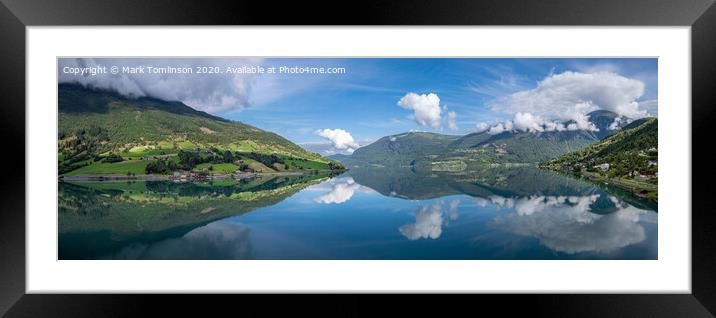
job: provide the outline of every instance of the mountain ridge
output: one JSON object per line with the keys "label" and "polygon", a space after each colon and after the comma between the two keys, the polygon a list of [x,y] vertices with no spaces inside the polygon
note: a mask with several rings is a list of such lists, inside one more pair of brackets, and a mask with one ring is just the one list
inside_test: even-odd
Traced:
{"label": "mountain ridge", "polygon": [[126,152],[151,149],[190,149],[214,147],[236,151],[254,151],[260,153],[277,153],[304,158],[319,159],[320,155],[309,152],[277,134],[237,121],[233,121],[196,110],[180,102],[162,100],[150,97],[128,98],[111,91],[86,88],[76,84],[61,84],[58,88],[59,128],[60,139],[79,130],[103,130],[107,138],[99,147],[102,152]]}
{"label": "mountain ridge", "polygon": [[[167,173],[176,169],[192,169],[197,166],[211,170],[216,166],[222,174],[245,169],[254,172],[270,172],[291,170],[340,168],[338,164],[315,153],[309,152],[280,135],[237,121],[229,120],[197,110],[181,102],[165,101],[151,97],[129,98],[112,91],[90,88],[75,84],[59,84],[58,89],[58,162],[60,174],[132,174]],[[177,163],[184,161],[181,165],[170,164]]]}
{"label": "mountain ridge", "polygon": [[346,165],[355,167],[377,165],[421,166],[422,168],[433,169],[436,164],[446,169],[462,169],[472,164],[530,163],[534,164],[579,150],[618,131],[632,121],[609,111],[599,110],[588,114],[590,119],[599,131],[582,130],[542,132],[528,132],[510,131],[492,135],[486,132],[472,133],[461,136],[422,132],[409,132],[382,137],[374,143],[357,149],[353,154],[329,157]]}

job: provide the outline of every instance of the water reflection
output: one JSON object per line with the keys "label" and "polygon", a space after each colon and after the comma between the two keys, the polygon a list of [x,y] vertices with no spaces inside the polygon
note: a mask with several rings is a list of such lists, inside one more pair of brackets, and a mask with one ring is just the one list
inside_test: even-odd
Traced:
{"label": "water reflection", "polygon": [[529,167],[476,169],[457,173],[418,172],[407,169],[356,169],[342,175],[313,175],[232,180],[200,184],[175,184],[170,182],[98,183],[61,183],[59,190],[59,259],[373,259],[657,259],[657,220],[656,205],[615,189]]}
{"label": "water reflection", "polygon": [[443,221],[442,216],[443,213],[442,208],[442,204],[436,204],[432,205],[419,207],[415,214],[415,223],[408,224],[404,225],[399,228],[400,233],[410,240],[416,240],[422,238],[428,238],[435,239],[439,238],[442,232],[442,225]]}
{"label": "water reflection", "polygon": [[355,182],[353,178],[349,177],[345,177],[343,178],[339,178],[332,180],[333,186],[330,192],[317,198],[316,197],[316,202],[327,204],[333,204],[331,203],[339,204],[343,203],[351,199],[355,192],[360,190],[361,186]]}
{"label": "water reflection", "polygon": [[241,224],[226,222],[215,222],[197,228],[178,238],[172,238],[150,244],[133,244],[123,248],[117,253],[102,256],[98,258],[117,259],[160,259],[177,260],[188,259],[203,260],[226,259],[255,259],[249,235],[250,229]]}
{"label": "water reflection", "polygon": [[[329,178],[328,173],[296,176],[271,176],[246,180],[222,180],[211,183],[175,183],[170,181],[134,182],[81,182],[77,183],[63,182],[59,183],[59,259],[74,259],[97,258],[101,255],[114,255],[121,258],[161,257],[162,253],[156,251],[170,251],[172,246],[181,251],[181,244],[187,244],[184,250],[187,254],[185,258],[192,258],[192,247],[201,245],[187,243],[208,241],[214,243],[233,236],[225,235],[218,237],[205,234],[217,229],[226,229],[212,222],[276,204],[309,186],[321,183]],[[175,258],[184,258],[175,253]],[[210,254],[211,248],[204,251]],[[155,247],[151,245],[163,242]],[[121,253],[115,252],[122,249]]]}
{"label": "water reflection", "polygon": [[567,205],[553,205],[549,211],[540,210],[527,214],[519,212],[496,218],[495,225],[516,234],[536,238],[544,245],[553,250],[570,254],[585,252],[608,253],[624,247],[644,241],[646,237],[645,230],[640,223],[641,217],[646,216],[646,221],[656,221],[653,217],[647,216],[648,211],[638,209],[631,207],[623,208],[610,214],[602,215],[590,213],[578,204],[573,206]]}
{"label": "water reflection", "polygon": [[[646,241],[647,235],[643,223],[656,224],[656,213],[648,208],[656,205],[621,193],[621,198],[611,194],[593,184],[530,168],[520,168],[517,173],[504,173],[498,170],[475,172],[471,174],[423,174],[406,171],[397,174],[386,171],[384,175],[373,171],[361,171],[353,172],[359,182],[364,182],[385,195],[410,199],[429,199],[433,195],[440,196],[458,194],[468,195],[471,202],[480,208],[492,208],[504,211],[495,215],[491,223],[492,228],[519,236],[535,238],[542,245],[554,251],[570,254],[585,253],[607,254]],[[447,210],[443,202],[418,206],[415,212],[415,222],[398,227],[400,233],[409,240],[440,238],[444,231],[445,215],[449,215],[451,220],[456,220],[460,200],[452,200]],[[382,177],[382,182],[376,183],[378,175]],[[531,176],[530,182],[525,182],[525,176]],[[424,185],[435,185],[432,190]]]}
{"label": "water reflection", "polygon": [[438,239],[442,233],[443,222],[443,215],[447,215],[450,220],[457,220],[458,216],[458,209],[460,202],[459,200],[451,200],[444,210],[445,205],[442,201],[431,205],[421,206],[415,211],[415,222],[413,223],[403,225],[399,228],[399,232],[409,240],[425,239],[427,238],[434,239]]}

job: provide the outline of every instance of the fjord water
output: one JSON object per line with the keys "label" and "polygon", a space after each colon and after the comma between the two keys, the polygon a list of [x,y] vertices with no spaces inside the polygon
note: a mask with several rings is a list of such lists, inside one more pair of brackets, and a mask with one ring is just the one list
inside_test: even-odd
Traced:
{"label": "fjord water", "polygon": [[466,172],[419,172],[406,168],[381,168],[355,169],[339,175],[319,174],[265,177],[248,180],[218,180],[211,183],[174,183],[169,181],[135,182],[59,182],[59,259],[657,259],[657,205],[614,188],[531,167],[511,168],[484,168]]}

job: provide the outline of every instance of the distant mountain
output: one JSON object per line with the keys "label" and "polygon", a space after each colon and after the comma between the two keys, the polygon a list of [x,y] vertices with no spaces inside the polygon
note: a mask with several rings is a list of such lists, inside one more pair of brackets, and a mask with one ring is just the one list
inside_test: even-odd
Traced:
{"label": "distant mountain", "polygon": [[343,155],[330,157],[350,167],[385,165],[411,166],[422,169],[437,170],[461,170],[471,165],[478,164],[523,163],[539,163],[572,152],[577,151],[618,131],[632,121],[611,111],[599,110],[588,114],[590,121],[600,130],[596,131],[580,130],[576,131],[530,132],[506,132],[494,135],[483,132],[459,136],[422,132],[413,132],[383,137],[374,143],[358,149],[351,155]]}
{"label": "distant mountain", "polygon": [[599,130],[594,133],[597,138],[601,140],[629,124],[632,120],[624,116],[621,116],[613,112],[605,110],[597,110],[587,114],[589,117],[589,121],[595,124],[595,125]]}
{"label": "distant mountain", "polygon": [[[386,196],[390,196],[413,200],[422,200],[438,198],[451,195],[464,194],[474,197],[487,198],[494,195],[506,197],[529,196],[538,193],[545,195],[580,195],[590,190],[572,191],[582,188],[590,188],[583,182],[532,166],[523,167],[483,167],[466,172],[436,172],[424,173],[406,168],[395,168],[352,169],[349,174],[357,183],[370,188]],[[541,182],[534,182],[537,178]],[[568,183],[570,187],[563,187]]]}
{"label": "distant mountain", "polygon": [[578,150],[598,140],[592,132],[586,131],[570,131],[556,132],[535,133],[525,132],[506,132],[495,135],[491,135],[485,132],[478,134],[469,134],[457,140],[449,146],[443,155],[436,158],[439,160],[467,160],[485,164],[496,163],[534,163],[550,159],[569,152]]}
{"label": "distant mountain", "polygon": [[371,165],[396,164],[409,164],[414,160],[424,156],[435,156],[444,153],[452,142],[460,138],[460,136],[444,135],[435,133],[423,132],[411,132],[396,135],[386,136],[369,145],[357,149],[352,155],[348,156],[350,159],[343,158],[335,160],[353,160],[351,163],[360,162]]}
{"label": "distant mountain", "polygon": [[358,167],[362,166],[367,165],[366,163],[359,160],[355,160],[351,155],[339,154],[333,154],[335,155],[331,155],[327,156],[327,158],[341,163],[345,166],[349,168],[354,167]]}

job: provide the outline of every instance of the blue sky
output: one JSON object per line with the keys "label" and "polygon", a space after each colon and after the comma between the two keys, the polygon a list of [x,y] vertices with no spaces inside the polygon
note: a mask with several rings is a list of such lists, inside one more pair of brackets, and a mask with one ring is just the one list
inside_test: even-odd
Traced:
{"label": "blue sky", "polygon": [[525,129],[547,127],[547,123],[568,120],[579,121],[586,112],[596,109],[609,109],[631,118],[657,115],[657,59],[651,58],[500,58],[299,58],[295,59],[267,58],[263,59],[60,59],[60,67],[67,65],[168,65],[261,66],[265,68],[285,66],[334,67],[345,68],[345,74],[285,74],[195,75],[188,76],[156,75],[152,77],[129,74],[90,78],[70,77],[60,71],[60,81],[74,81],[112,88],[129,95],[153,95],[158,98],[180,100],[191,106],[229,119],[241,121],[279,134],[312,150],[326,153],[346,152],[387,135],[419,130],[461,135],[486,129],[502,122]]}
{"label": "blue sky", "polygon": [[[264,65],[280,65],[344,67],[347,73],[339,75],[273,75],[271,88],[257,93],[252,105],[236,113],[226,114],[227,118],[238,120],[278,133],[297,143],[326,141],[314,132],[320,129],[342,129],[350,133],[357,142],[375,140],[381,137],[413,130],[441,132],[448,134],[464,134],[472,132],[478,122],[489,123],[511,119],[512,113],[493,111],[489,105],[492,101],[517,92],[533,89],[543,80],[551,75],[569,71],[585,73],[612,72],[631,79],[642,81],[645,85],[644,93],[637,101],[657,100],[657,59],[370,59],[269,59]],[[451,130],[445,124],[439,129],[419,125],[413,118],[413,112],[397,105],[398,101],[409,92],[420,94],[435,93],[439,98],[441,106],[457,114],[457,130]]]}

